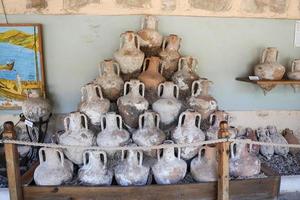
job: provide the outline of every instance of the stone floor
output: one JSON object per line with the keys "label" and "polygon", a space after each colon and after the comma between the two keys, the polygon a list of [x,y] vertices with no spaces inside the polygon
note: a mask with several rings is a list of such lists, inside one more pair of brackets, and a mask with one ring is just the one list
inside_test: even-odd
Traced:
{"label": "stone floor", "polygon": [[279,198],[279,200],[300,200],[300,192],[292,192],[294,193],[289,193],[281,194]]}

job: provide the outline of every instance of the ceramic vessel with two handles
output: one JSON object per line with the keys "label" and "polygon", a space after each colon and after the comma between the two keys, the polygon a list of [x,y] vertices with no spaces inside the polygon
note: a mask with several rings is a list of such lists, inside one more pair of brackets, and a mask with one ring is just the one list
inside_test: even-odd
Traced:
{"label": "ceramic vessel with two handles", "polygon": [[[150,146],[159,145],[163,143],[166,138],[165,134],[159,127],[160,118],[158,114],[152,111],[146,111],[146,112],[139,116],[139,128],[132,134],[132,138],[134,142],[135,143],[139,146]],[[149,156],[154,157],[157,155],[155,150],[145,150],[144,153]]]}
{"label": "ceramic vessel with two handles", "polygon": [[162,50],[159,55],[160,56],[162,60],[163,70],[163,75],[167,80],[171,80],[171,79],[173,75],[176,71],[177,70],[178,62],[181,56],[179,52],[181,38],[176,35],[171,34],[171,35],[168,36],[164,38],[162,46]]}
{"label": "ceramic vessel with two handles", "polygon": [[[74,112],[70,114],[64,119],[64,123],[65,133],[59,136],[58,140],[59,144],[66,145],[72,145],[87,146],[87,147],[91,146],[95,144],[95,140],[94,133],[90,130],[88,128],[88,121],[86,115],[82,113],[78,112]],[[67,157],[70,160],[74,163],[79,165],[83,163],[83,155],[84,149],[76,148],[66,148],[65,150],[64,148],[64,153]]]}
{"label": "ceramic vessel with two handles", "polygon": [[51,185],[60,185],[65,182],[71,180],[73,175],[73,163],[68,160],[64,158],[64,154],[63,153],[60,149],[50,148],[41,148],[39,151],[39,166],[35,169],[34,174],[34,180],[37,185],[44,185],[42,186]]}
{"label": "ceramic vessel with two handles", "polygon": [[181,100],[184,100],[191,95],[191,89],[192,85],[195,80],[199,79],[199,77],[194,71],[198,63],[197,59],[194,58],[190,56],[180,57],[178,64],[178,68],[177,71],[172,77],[173,82],[178,85],[180,91],[179,95]]}
{"label": "ceramic vessel with two handles", "polygon": [[136,33],[140,36],[141,40],[141,49],[145,54],[146,57],[154,56],[158,56],[159,52],[160,54],[161,45],[163,40],[163,36],[158,32],[158,20],[155,16],[147,15],[149,16],[145,16],[142,20],[141,26],[141,30]]}
{"label": "ceramic vessel with two handles", "polygon": [[102,91],[104,97],[112,101],[114,101],[118,99],[121,95],[123,90],[124,81],[123,80],[120,76],[120,66],[116,61],[109,59],[101,62],[99,68],[99,75],[96,79],[95,83],[101,86]]}
{"label": "ceramic vessel with two handles", "polygon": [[278,52],[277,48],[271,47],[269,47],[264,50],[262,55],[260,64],[256,65],[254,69],[254,74],[260,78],[258,79],[273,80],[281,80],[283,77],[285,73],[285,67],[280,64],[277,62],[278,56]]}
{"label": "ceramic vessel with two handles", "polygon": [[245,143],[231,143],[231,147],[230,152],[231,150],[230,167],[230,175],[236,177],[247,177],[256,175],[260,173],[261,167],[261,162],[257,157],[257,156],[251,153],[251,146],[249,151],[249,146]]}
{"label": "ceramic vessel with two handles", "polygon": [[132,79],[124,84],[124,96],[120,97],[117,102],[118,110],[123,119],[125,124],[131,128],[137,128],[138,126],[138,119],[139,115],[143,113],[144,111],[148,109],[149,104],[147,100],[146,100],[144,96],[145,94],[145,87],[144,83],[143,83],[138,80]]}
{"label": "ceramic vessel with two handles", "polygon": [[162,75],[163,68],[160,63],[160,58],[158,57],[149,57],[151,58],[146,58],[143,65],[143,69],[142,73],[137,78],[145,84],[145,97],[148,101],[151,104],[155,102],[158,99],[157,90],[159,84],[165,81],[165,79]]}
{"label": "ceramic vessel with two handles", "polygon": [[[175,150],[174,147],[168,147],[163,149],[163,153],[162,157],[160,154],[160,150],[157,151],[157,161],[152,167],[152,171],[154,175],[155,180],[157,184],[173,184],[177,183],[184,178],[187,170],[187,165],[185,161],[180,158],[180,149],[178,149],[178,153],[176,158],[175,154]],[[163,144],[174,144],[174,142],[170,140],[166,140]]]}
{"label": "ceramic vessel with two handles", "polygon": [[[147,182],[149,175],[150,168],[143,165],[143,151],[129,150],[127,151],[122,151],[121,162],[115,167],[114,172],[116,180],[118,184],[123,186],[138,185],[145,185]],[[135,144],[131,144],[132,147],[136,146]],[[125,153],[126,155],[127,153],[126,158],[125,157]]]}
{"label": "ceramic vessel with two handles", "polygon": [[[210,115],[209,121],[211,125],[209,129],[206,132],[206,139],[209,140],[214,140],[218,139],[218,136],[219,126],[222,121],[229,121],[229,117],[230,117],[228,113],[224,111],[220,110],[218,110],[216,111]],[[229,127],[228,129],[229,133],[229,137],[231,138],[235,138],[237,135],[237,129],[233,127]]]}
{"label": "ceramic vessel with two handles", "polygon": [[138,35],[132,31],[128,31],[120,35],[120,48],[114,53],[114,57],[116,61],[120,64],[120,68],[122,75],[123,79],[127,81],[133,78],[137,78],[141,70],[145,55],[144,54],[140,49],[140,39]]}
{"label": "ceramic vessel with two handles", "polygon": [[109,111],[110,105],[110,101],[107,99],[103,98],[102,91],[100,86],[95,84],[88,84],[81,88],[82,97],[81,98],[81,102],[79,105],[79,111],[85,114],[89,119],[92,125],[100,125],[100,121],[102,114],[103,114]]}
{"label": "ceramic vessel with two handles", "polygon": [[83,153],[83,166],[79,169],[78,174],[79,179],[82,183],[86,184],[95,185],[111,185],[113,176],[113,172],[109,169],[108,169],[106,152],[102,151],[94,151],[88,150]]}
{"label": "ceramic vessel with two handles", "polygon": [[[272,143],[272,141],[270,137],[269,138],[269,133],[267,129],[265,128],[260,127],[256,130],[257,138],[258,136],[258,141],[261,142]],[[274,146],[270,146],[262,145],[260,147],[260,151],[261,155],[262,155],[268,160],[270,160],[274,154]]]}
{"label": "ceramic vessel with two handles", "polygon": [[[172,140],[176,142],[174,143],[181,144],[186,144],[200,142],[205,140],[205,135],[200,128],[201,122],[201,117],[200,113],[189,110],[186,111],[181,113],[179,117],[178,125],[172,134]],[[181,157],[186,160],[188,160],[194,157],[198,152],[199,147],[183,147],[185,148],[181,148]]]}
{"label": "ceramic vessel with two handles", "polygon": [[165,130],[171,127],[176,121],[182,107],[182,103],[178,100],[179,94],[179,89],[177,85],[172,82],[163,82],[165,83],[161,83],[158,87],[158,93],[159,99],[153,103],[152,108],[152,109],[160,115],[161,119],[161,127],[164,131]]}
{"label": "ceramic vessel with two handles", "polygon": [[49,118],[51,112],[51,108],[52,109],[49,101],[41,95],[41,93],[40,89],[30,89],[32,90],[28,91],[27,98],[22,104],[22,111],[24,115],[26,118],[27,119],[33,122],[37,122],[41,120],[45,120]]}
{"label": "ceramic vessel with two handles", "polygon": [[191,162],[190,170],[193,177],[196,181],[201,182],[205,182],[216,181],[218,178],[218,170],[217,151],[217,147],[215,146],[206,145],[206,146],[200,148],[198,154],[198,156],[194,158]]}
{"label": "ceramic vessel with two handles", "polygon": [[191,94],[192,96],[189,98],[188,103],[191,108],[200,113],[203,119],[208,119],[211,114],[218,109],[217,101],[209,94],[208,89],[209,91],[209,85],[213,83],[212,82],[206,79],[201,79],[197,80],[192,83]]}
{"label": "ceramic vessel with two handles", "polygon": [[[109,112],[104,115],[102,115],[101,120],[101,131],[97,136],[97,142],[98,146],[103,147],[117,147],[124,146],[128,143],[130,139],[130,135],[127,131],[123,129],[122,122],[122,117],[119,115],[113,112]],[[105,152],[111,157],[113,157],[116,152],[115,150],[109,150]]]}

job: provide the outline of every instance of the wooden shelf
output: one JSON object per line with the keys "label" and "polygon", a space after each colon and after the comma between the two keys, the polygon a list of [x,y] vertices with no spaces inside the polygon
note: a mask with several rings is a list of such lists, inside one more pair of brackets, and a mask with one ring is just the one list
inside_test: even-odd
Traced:
{"label": "wooden shelf", "polygon": [[285,79],[281,80],[251,80],[247,77],[243,77],[241,78],[236,78],[237,81],[247,82],[249,83],[256,84],[261,87],[265,94],[270,91],[278,85],[290,85],[294,90],[295,93],[299,87],[300,89],[300,80],[289,80]]}

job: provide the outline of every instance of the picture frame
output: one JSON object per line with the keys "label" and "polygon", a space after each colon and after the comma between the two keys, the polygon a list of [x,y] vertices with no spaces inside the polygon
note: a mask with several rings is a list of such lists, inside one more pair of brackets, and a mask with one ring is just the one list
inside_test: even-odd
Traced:
{"label": "picture frame", "polygon": [[21,109],[22,102],[27,99],[30,89],[40,89],[42,95],[45,96],[45,84],[44,61],[43,49],[42,26],[41,24],[0,24],[0,110],[17,110]]}

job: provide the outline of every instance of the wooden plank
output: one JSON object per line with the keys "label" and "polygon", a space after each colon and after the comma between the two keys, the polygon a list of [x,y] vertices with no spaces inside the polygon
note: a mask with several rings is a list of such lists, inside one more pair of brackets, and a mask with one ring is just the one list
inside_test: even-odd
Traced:
{"label": "wooden plank", "polygon": [[300,80],[287,80],[289,79],[277,80],[251,80],[247,77],[244,77],[240,78],[236,78],[236,80],[240,81],[247,82],[255,84],[273,84],[284,85],[289,84],[287,85],[294,84],[300,84]]}
{"label": "wooden plank", "polygon": [[33,175],[35,170],[39,164],[39,162],[34,162],[29,170],[24,173],[21,178],[22,184],[23,185],[28,185],[32,182],[33,178]]}
{"label": "wooden plank", "polygon": [[[23,198],[21,183],[20,173],[19,164],[19,157],[17,149],[17,146],[14,144],[4,144],[6,162],[7,174],[8,178],[8,182],[10,198],[12,200],[22,200]],[[9,139],[16,139],[16,134],[14,130],[14,126],[13,122],[5,122],[4,126],[4,130],[3,137]]]}
{"label": "wooden plank", "polygon": [[23,188],[24,198],[29,200],[40,199],[45,199],[51,197],[54,199],[65,197],[65,198],[80,199],[118,200],[159,200],[163,199],[182,200],[197,200],[201,199],[212,200],[216,199],[217,182],[211,182],[209,183],[188,184],[168,185],[156,185],[129,187],[112,186],[108,187],[96,187],[74,186],[48,187],[28,186]]}
{"label": "wooden plank", "polygon": [[[226,142],[222,143],[218,143],[218,172],[219,173],[218,178],[218,200],[229,200],[229,150],[230,142]],[[220,123],[220,129],[218,135],[219,139],[225,138],[229,137],[228,126],[227,122],[224,121]]]}

